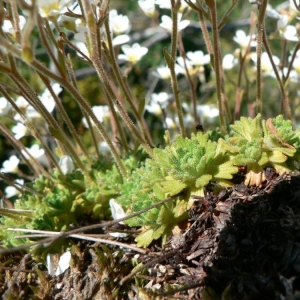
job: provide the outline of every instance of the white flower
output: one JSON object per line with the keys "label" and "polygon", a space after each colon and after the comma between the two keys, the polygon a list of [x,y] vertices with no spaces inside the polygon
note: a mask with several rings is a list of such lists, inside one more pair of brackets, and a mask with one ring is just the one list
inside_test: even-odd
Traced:
{"label": "white flower", "polygon": [[[46,109],[47,111],[51,113],[55,107],[56,103],[48,89],[46,89],[40,97],[40,100],[43,105]],[[41,119],[42,117],[41,113],[35,109],[32,105],[28,105],[28,103],[24,98],[24,102],[19,96],[22,107],[26,107],[26,117],[29,119]],[[52,86],[53,91],[57,96],[62,90],[62,89],[59,84],[55,83]],[[15,120],[20,121],[20,116],[15,116]]]}
{"label": "white flower", "polygon": [[165,122],[167,126],[168,129],[174,129],[178,126],[177,125],[174,121],[173,118],[167,117],[166,116]]}
{"label": "white flower", "polygon": [[88,34],[88,29],[86,25],[79,19],[77,19],[75,23],[76,23],[76,32],[73,37],[76,42],[81,42],[86,43],[86,38]]}
{"label": "white flower", "polygon": [[[113,219],[116,220],[121,218],[126,217],[126,214],[121,206],[112,198],[111,200],[110,198],[109,204],[110,206]],[[128,235],[125,233],[111,232],[113,233],[109,233],[111,236],[116,237],[125,237]],[[124,222],[119,222],[119,224],[124,224]]]}
{"label": "white flower", "polygon": [[15,100],[17,101],[15,101],[17,105],[21,110],[25,110],[28,105],[28,101],[22,96],[20,96]]}
{"label": "white flower", "polygon": [[[76,45],[79,50],[85,55],[88,57],[89,57],[89,52],[87,47],[85,43],[86,42],[77,42]],[[77,55],[82,58],[84,57],[78,52],[77,51]]]}
{"label": "white flower", "polygon": [[[126,212],[125,214],[124,210],[121,205],[116,202],[114,198],[110,199],[109,204],[110,206],[113,219],[115,220],[126,217]],[[125,223],[121,221],[120,224],[124,224]]]}
{"label": "white flower", "polygon": [[26,117],[29,119],[41,119],[42,117],[42,116],[33,106],[29,105],[28,105],[26,109]]}
{"label": "white flower", "polygon": [[256,40],[255,42],[254,39],[256,37],[252,36],[252,37],[248,35],[247,37],[246,33],[242,30],[238,30],[237,29],[236,34],[233,39],[234,41],[240,45],[243,50],[245,50],[248,46],[250,42],[250,47],[255,47],[257,44]]}
{"label": "white flower", "polygon": [[227,54],[223,57],[222,64],[224,70],[229,70],[236,66],[238,63],[238,61],[236,57],[233,57],[235,56],[231,54]]}
{"label": "white flower", "polygon": [[[12,24],[10,20],[4,20],[3,23],[2,27],[3,31],[10,34],[14,36],[15,34],[15,29]],[[21,31],[24,27],[26,23],[26,20],[24,16],[20,15],[19,16],[19,28]]]}
{"label": "white flower", "polygon": [[[155,4],[156,4],[162,9],[169,9],[173,8],[171,6],[171,2],[167,0],[155,0]],[[181,5],[179,11],[181,11],[181,12],[187,7],[189,7],[187,3],[183,0],[181,1]],[[196,3],[196,0],[191,0],[192,3]]]}
{"label": "white flower", "polygon": [[[7,198],[10,198],[15,196],[21,193],[20,192],[17,188],[16,188],[13,186],[9,186],[5,188],[5,194]],[[22,185],[24,184],[24,180],[22,179],[16,179],[15,182]]]}
{"label": "white flower", "polygon": [[[55,102],[49,90],[47,88],[40,97],[40,99],[42,103],[47,110],[48,112],[52,112],[55,106]],[[55,94],[58,95],[62,90],[61,86],[57,83],[54,83],[52,86],[52,88]]]}
{"label": "white flower", "polygon": [[70,251],[66,251],[66,252],[62,254],[59,260],[56,271],[55,270],[54,255],[52,254],[47,254],[47,259],[46,257],[47,264],[48,274],[52,276],[58,276],[64,273],[70,266],[71,257],[71,253]]}
{"label": "white flower", "polygon": [[[26,147],[27,150],[32,157],[36,159],[40,162],[44,164],[46,164],[45,155],[45,151],[44,149],[39,147],[39,145],[35,144],[28,148]],[[23,150],[22,151],[22,152],[25,157],[26,158],[30,160],[30,158],[28,154]]]}
{"label": "white flower", "polygon": [[76,23],[77,19],[73,17],[71,17],[64,15],[60,15],[57,21],[58,25],[62,27],[64,27],[68,30],[74,32],[72,33],[76,33],[77,31],[77,25]]}
{"label": "white flower", "polygon": [[54,256],[53,254],[48,253],[46,258],[46,262],[48,271],[48,273],[50,276],[54,276],[56,271],[55,269]]}
{"label": "white flower", "polygon": [[63,273],[70,267],[71,253],[70,251],[67,251],[63,254],[62,254],[59,260],[56,272],[55,273],[56,276],[58,276]]}
{"label": "white flower", "polygon": [[155,4],[154,0],[139,0],[138,3],[140,7],[144,12],[146,15],[151,17],[154,16],[155,12]]}
{"label": "white flower", "polygon": [[185,62],[184,59],[181,57],[177,57],[177,61],[178,63],[177,67],[178,69],[178,73],[186,75],[186,71],[185,66],[186,63],[187,70],[190,75],[194,75],[195,73],[194,67],[188,59],[185,59]]}
{"label": "white flower", "polygon": [[157,116],[160,116],[162,114],[162,110],[161,106],[157,103],[151,103],[151,105],[146,105],[145,108],[148,112]]}
{"label": "white flower", "polygon": [[18,140],[27,135],[28,131],[28,128],[22,123],[16,123],[18,124],[12,127],[12,132],[13,132],[16,139],[18,139]]}
{"label": "white flower", "polygon": [[202,66],[210,63],[210,56],[211,55],[207,54],[205,56],[203,52],[199,50],[200,51],[191,52],[187,52],[186,55],[192,65],[197,66]]}
{"label": "white flower", "polygon": [[203,73],[204,72],[204,68],[203,66],[209,63],[210,63],[210,58],[209,54],[203,55],[205,54],[201,51],[197,51],[193,52],[188,52],[186,53],[187,59],[184,60],[182,57],[178,57],[176,61],[180,64],[179,65],[177,72],[180,73],[185,74],[186,72],[185,68],[185,64],[190,75],[199,75],[199,73]]}
{"label": "white flower", "polygon": [[[275,76],[273,68],[271,62],[267,53],[265,52],[263,52],[261,56],[261,68],[263,75],[267,76],[268,75],[273,77],[274,76]],[[280,62],[280,59],[277,57],[276,56],[272,56],[273,61],[276,66],[279,66]],[[256,53],[252,53],[251,55],[251,59],[257,64],[257,57]]]}
{"label": "white flower", "polygon": [[98,146],[99,152],[103,155],[107,155],[111,153],[110,149],[108,145],[105,141],[101,141],[103,142],[100,142],[99,147]]}
{"label": "white flower", "polygon": [[[162,79],[167,80],[171,78],[171,73],[169,68],[166,64],[166,66],[161,66],[157,67],[157,68],[155,72],[153,72],[153,75],[157,77]],[[183,68],[181,67],[177,64],[175,64],[175,73],[177,74],[184,73]]]}
{"label": "white flower", "polygon": [[129,43],[130,37],[128,35],[122,34],[123,35],[119,35],[114,38],[113,38],[112,42],[113,46],[115,46],[127,43],[128,41]]}
{"label": "white flower", "polygon": [[156,72],[154,72],[154,75],[162,79],[170,79],[171,75],[169,67],[167,65],[165,66],[161,66],[157,67]]}
{"label": "white flower", "polygon": [[[300,51],[298,50],[296,54],[296,56],[293,62],[293,67],[298,74],[300,74]],[[291,58],[290,56],[289,61],[291,61],[292,57]]]}
{"label": "white flower", "polygon": [[71,2],[71,0],[38,0],[38,2],[39,12],[42,18],[46,18],[55,17],[60,15],[68,11],[67,8],[68,4],[72,3]]}
{"label": "white flower", "polygon": [[129,30],[130,26],[129,19],[126,15],[118,15],[117,11],[113,9],[113,10],[110,11],[109,15],[109,19],[110,27],[114,33],[115,34],[121,34]]}
{"label": "white flower", "polygon": [[167,0],[155,0],[155,4],[156,4],[162,9],[169,9],[173,8],[171,6],[171,2]]}
{"label": "white flower", "polygon": [[295,27],[296,26],[288,25],[288,16],[286,15],[282,15],[277,22],[277,28],[279,32],[280,36],[287,40],[292,41],[298,41],[299,39],[297,36],[297,31]]}
{"label": "white flower", "polygon": [[127,45],[120,46],[122,47],[121,48],[124,53],[125,54],[120,54],[118,55],[118,59],[128,61],[134,64],[138,62],[148,51],[149,50],[145,47],[141,47],[138,43],[136,43],[131,46]]}
{"label": "white flower", "polygon": [[[99,121],[102,122],[109,119],[110,117],[110,110],[108,106],[109,105],[101,105],[99,106],[94,106],[93,105],[92,110]],[[88,124],[85,118],[83,118],[82,121],[85,127],[88,128]],[[92,124],[95,126],[94,122],[92,120]]]}
{"label": "white flower", "polygon": [[[169,16],[165,15],[164,15],[161,17],[162,21],[160,24],[161,27],[164,28],[170,32],[172,32],[173,26],[173,21]],[[179,32],[185,28],[190,24],[190,22],[189,20],[185,20],[181,21],[182,16],[183,15],[179,13],[178,16],[178,32]]]}
{"label": "white flower", "polygon": [[61,169],[63,174],[65,175],[70,173],[73,172],[74,168],[74,165],[72,160],[70,156],[66,155],[65,155],[60,158],[59,165]]}
{"label": "white flower", "polygon": [[18,165],[20,161],[17,157],[18,156],[12,155],[8,160],[4,161],[2,165],[4,167],[1,170],[1,172],[8,173],[18,173]]}
{"label": "white flower", "polygon": [[160,116],[162,113],[162,109],[164,109],[167,107],[169,100],[169,96],[167,93],[163,92],[162,92],[158,94],[153,93],[151,96],[151,100],[149,104],[147,105],[146,105],[145,109],[149,112],[155,115]]}
{"label": "white flower", "polygon": [[211,106],[209,105],[198,105],[196,109],[197,109],[197,112],[202,120],[206,120],[208,123],[212,123],[213,122],[215,118],[219,116],[219,109]]}
{"label": "white flower", "polygon": [[0,98],[0,116],[4,116],[5,115],[9,112],[11,108],[11,104],[5,99],[7,98],[1,97]]}
{"label": "white flower", "polygon": [[162,92],[158,94],[154,93],[151,96],[151,102],[159,104],[164,110],[167,106],[169,102],[170,97],[169,96],[167,93],[163,92]]}

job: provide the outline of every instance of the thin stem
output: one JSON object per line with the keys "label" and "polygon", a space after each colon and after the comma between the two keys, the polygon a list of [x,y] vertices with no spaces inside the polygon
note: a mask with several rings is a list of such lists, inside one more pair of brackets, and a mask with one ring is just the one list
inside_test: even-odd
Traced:
{"label": "thin stem", "polygon": [[[87,12],[86,16],[88,21],[87,20],[89,30],[89,34],[91,43],[91,53],[90,57],[93,63],[93,65],[103,85],[104,89],[106,89],[108,95],[113,102],[121,116],[124,122],[128,127],[135,135],[148,154],[152,157],[153,156],[153,152],[151,148],[145,139],[141,135],[135,126],[120,102],[117,98],[112,89],[110,85],[101,60],[101,55],[102,54],[98,53],[99,49],[97,42],[97,34],[98,28],[95,22],[94,16],[91,11],[88,10],[89,5],[85,0],[84,5]],[[112,148],[113,146],[111,142]]]}
{"label": "thin stem", "polygon": [[[87,122],[89,130],[90,135],[91,133],[93,143],[94,143],[96,153],[99,159],[100,155],[94,130],[90,119],[84,110],[81,110]],[[70,57],[67,57],[66,62],[67,71],[69,75],[73,86],[77,89],[78,89],[76,78],[71,61]],[[82,148],[88,159],[91,163],[91,161],[87,152],[79,137],[78,138],[79,142],[82,144]],[[78,135],[76,131],[74,127],[74,131],[76,135]],[[71,124],[71,126],[73,126],[72,122],[70,122]],[[68,114],[67,113],[67,118],[69,118]]]}
{"label": "thin stem", "polygon": [[20,141],[16,139],[9,129],[7,129],[5,125],[1,122],[0,123],[0,131],[2,132],[3,136],[6,136],[10,141],[13,146],[32,171],[37,176],[42,173],[44,175],[49,178],[51,178],[50,174],[46,171],[42,165],[34,158],[26,148]]}
{"label": "thin stem", "polygon": [[272,65],[273,70],[275,74],[282,96],[282,101],[284,109],[286,116],[287,119],[291,119],[291,111],[288,96],[285,90],[284,85],[278,71],[273,59],[273,57],[268,43],[265,32],[263,32],[263,43],[269,58]]}
{"label": "thin stem", "polygon": [[[250,50],[251,43],[251,39],[250,39],[244,54],[243,52],[240,53],[239,62],[240,62],[237,87],[236,97],[236,101],[234,115],[234,120],[235,120],[239,119],[240,115],[241,104],[242,100],[243,90],[241,86],[242,84],[242,75],[245,68],[244,68],[246,60],[247,57]],[[252,10],[252,17],[250,18],[251,22],[251,25],[249,33],[250,37],[252,37],[254,31],[255,25],[255,17],[254,10]]]}
{"label": "thin stem", "polygon": [[[40,142],[47,154],[50,159],[62,176],[64,176],[58,163],[50,148],[48,146],[44,141],[42,137],[31,122],[27,119],[25,115],[22,111],[16,104],[14,100],[10,97],[8,93],[4,90],[0,84],[0,90],[1,92],[13,107],[16,112],[22,117],[25,123],[25,124],[33,136]],[[30,155],[29,155],[31,159],[35,162],[35,164],[40,171],[42,171],[45,175],[49,177],[49,175],[47,171]],[[13,138],[12,141],[17,147],[18,148],[24,150],[24,148],[26,149],[23,145],[22,143],[18,143]],[[22,150],[20,153],[29,166],[31,165],[27,160],[22,154]],[[28,152],[27,150],[24,152]]]}
{"label": "thin stem", "polygon": [[216,3],[215,0],[205,0],[209,8],[211,13],[211,17],[213,37],[214,59],[214,68],[216,76],[217,95],[219,112],[220,126],[221,132],[226,135],[226,127],[225,120],[224,111],[227,107],[224,107],[224,94],[222,80],[222,73],[223,75],[220,56],[219,35],[217,17]]}
{"label": "thin stem", "polygon": [[108,50],[110,59],[110,63],[111,65],[118,82],[124,94],[126,100],[129,104],[136,118],[140,128],[148,142],[148,143],[152,144],[152,139],[148,129],[146,125],[145,121],[142,116],[138,111],[137,107],[136,106],[137,101],[131,92],[129,87],[128,86],[127,82],[122,75],[116,59],[114,50],[109,26],[109,22],[108,18],[106,18],[104,24],[106,32],[108,46]]}
{"label": "thin stem", "polygon": [[190,7],[196,11],[197,11],[199,19],[201,31],[202,31],[203,36],[208,53],[212,56],[213,56],[213,48],[209,35],[206,24],[204,15],[204,11],[202,7],[199,7],[197,6],[189,0],[185,0],[189,5]]}
{"label": "thin stem", "polygon": [[230,14],[238,2],[238,0],[232,0],[232,3],[228,10],[226,11],[222,18],[220,22],[219,21],[218,30],[220,31],[226,23],[228,19],[229,14]]}
{"label": "thin stem", "polygon": [[176,10],[175,6],[178,6],[178,1],[175,3],[171,0],[172,8],[172,21],[171,46],[171,51],[169,59],[167,60],[169,68],[170,68],[171,79],[171,83],[173,91],[176,107],[178,117],[179,121],[180,131],[181,134],[184,138],[186,135],[185,129],[184,125],[183,114],[181,103],[179,96],[179,91],[176,72],[175,71],[175,66],[177,50],[178,27],[178,7]]}
{"label": "thin stem", "polygon": [[55,242],[57,239],[61,238],[65,238],[69,236],[71,234],[81,233],[86,231],[93,230],[105,227],[107,228],[122,221],[124,221],[135,217],[142,214],[169,201],[174,199],[174,197],[167,197],[167,198],[149,206],[148,207],[143,209],[128,216],[123,217],[112,221],[107,222],[103,222],[99,224],[95,224],[82,227],[70,230],[71,231],[61,232],[54,238],[55,237],[46,238],[40,241],[26,244],[21,246],[7,249],[0,249],[0,254],[9,253],[13,251],[17,251],[31,247],[41,245],[43,245]]}
{"label": "thin stem", "polygon": [[266,9],[268,1],[269,0],[262,0],[262,2],[259,8],[258,13],[257,35],[257,49],[256,47],[257,53],[257,83],[256,81],[257,91],[256,101],[257,105],[257,113],[261,113],[262,111],[262,98],[261,100],[262,95],[261,86],[262,86],[261,71],[261,61],[262,47],[263,41],[264,25],[264,21]]}
{"label": "thin stem", "polygon": [[[41,39],[42,42],[44,47],[46,48],[47,52],[51,58],[51,60],[54,64],[56,68],[62,77],[65,77],[65,70],[62,69],[52,50],[51,46],[50,46],[46,37],[44,25],[48,30],[48,36],[50,36],[51,37],[53,33],[52,32],[47,21],[39,16],[38,17],[38,21],[37,23]],[[58,46],[54,37],[52,37],[52,41],[57,48]]]}
{"label": "thin stem", "polygon": [[181,34],[179,34],[178,43],[178,48],[180,52],[181,57],[183,58],[184,66],[186,74],[190,88],[190,96],[192,101],[193,107],[194,121],[195,119],[196,124],[202,125],[200,117],[197,113],[196,93],[195,86],[190,75],[188,71],[186,60],[186,55],[183,43]]}
{"label": "thin stem", "polygon": [[[127,177],[127,173],[126,169],[114,147],[104,128],[95,115],[87,102],[75,87],[67,80],[55,74],[48,69],[42,64],[34,58],[29,64],[32,68],[41,72],[45,76],[50,78],[65,87],[75,99],[78,103],[86,112],[91,118],[94,122],[100,134],[104,140],[108,145],[115,160],[120,172],[125,179]],[[0,36],[0,44],[2,43],[3,46],[15,56],[20,57],[21,51],[12,45],[13,44],[8,43],[6,39]]]}

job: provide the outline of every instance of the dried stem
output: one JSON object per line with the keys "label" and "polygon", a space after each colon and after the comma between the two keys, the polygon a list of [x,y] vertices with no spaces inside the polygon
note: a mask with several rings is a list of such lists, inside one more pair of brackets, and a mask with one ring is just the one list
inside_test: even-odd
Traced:
{"label": "dried stem", "polygon": [[205,0],[209,8],[211,13],[211,17],[213,36],[214,59],[214,68],[216,76],[217,95],[218,101],[219,114],[220,122],[220,128],[222,133],[226,135],[226,126],[224,113],[226,108],[224,104],[225,104],[224,99],[224,87],[222,83],[222,74],[223,74],[221,62],[220,52],[219,35],[217,17],[217,13],[216,4],[215,0]]}
{"label": "dried stem", "polygon": [[181,103],[179,96],[179,91],[176,72],[175,71],[175,66],[177,50],[178,27],[178,11],[180,4],[180,0],[174,1],[176,0],[171,0],[172,12],[172,18],[173,24],[172,22],[171,44],[171,52],[169,55],[165,49],[165,57],[167,61],[170,70],[172,87],[175,101],[177,113],[179,121],[180,132],[183,137],[187,136],[186,135],[183,118],[183,113]]}
{"label": "dried stem", "polygon": [[262,2],[260,6],[259,7],[258,14],[257,35],[257,46],[256,50],[257,54],[257,79],[256,83],[257,89],[256,101],[257,105],[257,113],[261,113],[262,111],[262,102],[261,98],[262,94],[261,89],[262,84],[261,75],[261,59],[262,49],[264,30],[264,21],[268,0],[262,0]]}

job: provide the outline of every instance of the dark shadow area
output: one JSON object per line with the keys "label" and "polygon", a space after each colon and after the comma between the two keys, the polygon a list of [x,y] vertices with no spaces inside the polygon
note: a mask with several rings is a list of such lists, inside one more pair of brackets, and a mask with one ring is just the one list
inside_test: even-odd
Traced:
{"label": "dark shadow area", "polygon": [[[182,233],[185,242],[178,245],[177,254],[160,263],[174,270],[173,276],[165,276],[165,280],[172,282],[175,278],[177,283],[186,285],[187,289],[176,294],[192,299],[254,299],[300,299],[300,174],[280,177],[270,171],[268,180],[263,183],[262,187],[248,187],[241,183],[236,185],[227,191],[223,190],[217,195],[208,192],[205,198],[198,197],[194,207],[190,212],[189,228]],[[174,236],[169,240],[170,245],[174,244],[175,238]],[[202,285],[195,288],[195,284]]]}
{"label": "dark shadow area", "polygon": [[[289,299],[293,294],[295,299],[299,299],[300,282],[300,175],[293,175],[289,178],[276,180],[268,184],[262,192],[252,196],[251,189],[245,190],[246,194],[241,197],[234,206],[231,212],[231,218],[226,222],[226,226],[220,232],[218,247],[211,265],[203,268],[207,274],[204,280],[206,285],[210,286],[215,291],[221,294],[230,284],[232,299]],[[232,195],[228,200],[233,201]]]}

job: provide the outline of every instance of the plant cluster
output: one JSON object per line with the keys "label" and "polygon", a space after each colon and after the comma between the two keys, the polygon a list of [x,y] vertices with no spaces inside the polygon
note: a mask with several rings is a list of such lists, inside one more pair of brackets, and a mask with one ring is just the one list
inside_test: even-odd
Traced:
{"label": "plant cluster", "polygon": [[92,170],[89,177],[85,177],[81,170],[77,169],[62,177],[56,170],[52,175],[51,180],[45,176],[41,176],[27,186],[30,190],[23,193],[22,197],[15,202],[15,208],[21,212],[14,216],[11,210],[7,211],[6,216],[1,219],[2,225],[0,235],[6,246],[14,246],[24,243],[24,240],[15,240],[12,232],[7,231],[7,228],[14,227],[17,219],[18,228],[64,231],[78,225],[86,219],[102,220],[110,218],[109,201],[112,197],[124,210],[127,215],[141,211],[169,197],[170,200],[126,221],[129,226],[141,227],[142,231],[136,239],[138,246],[147,247],[154,239],[162,238],[163,244],[174,228],[182,221],[188,218],[187,212],[193,204],[194,196],[204,196],[207,185],[212,182],[226,188],[232,185],[231,179],[238,171],[239,166],[246,167],[245,185],[260,185],[264,179],[264,168],[273,167],[277,173],[289,172],[297,169],[300,157],[300,148],[299,141],[300,129],[293,131],[291,121],[286,121],[281,114],[274,119],[262,120],[259,114],[255,119],[241,117],[241,121],[236,121],[231,127],[230,134],[215,141],[211,140],[208,134],[200,132],[193,134],[190,139],[179,136],[174,141],[164,148],[154,148],[153,153],[153,158],[148,158],[142,163],[142,156],[138,162],[133,156],[123,162],[130,177],[123,181],[114,163],[104,165],[99,162],[93,165]]}

